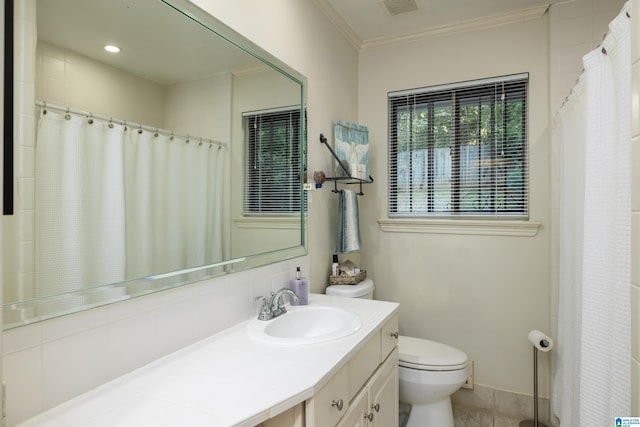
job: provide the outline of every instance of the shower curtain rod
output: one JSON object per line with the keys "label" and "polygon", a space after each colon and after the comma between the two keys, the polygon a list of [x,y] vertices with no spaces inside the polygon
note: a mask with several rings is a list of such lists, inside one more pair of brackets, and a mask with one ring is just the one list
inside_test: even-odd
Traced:
{"label": "shower curtain rod", "polygon": [[36,106],[46,109],[51,109],[67,113],[85,117],[89,119],[95,119],[127,126],[134,129],[143,130],[176,137],[184,138],[188,141],[190,140],[212,144],[216,145],[220,148],[227,148],[228,147],[227,143],[216,141],[209,138],[205,138],[184,134],[177,134],[170,130],[150,126],[139,123],[131,122],[121,119],[114,119],[114,118],[101,115],[97,115],[90,112],[74,109],[67,107],[49,103],[45,101],[35,101]]}

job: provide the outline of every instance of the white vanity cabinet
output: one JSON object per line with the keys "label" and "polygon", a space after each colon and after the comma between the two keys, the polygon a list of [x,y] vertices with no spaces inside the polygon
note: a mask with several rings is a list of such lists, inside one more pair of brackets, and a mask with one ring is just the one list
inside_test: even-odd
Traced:
{"label": "white vanity cabinet", "polygon": [[266,421],[258,425],[257,427],[304,427],[304,403],[301,403],[277,416]]}
{"label": "white vanity cabinet", "polygon": [[364,345],[329,381],[322,389],[306,402],[306,427],[348,427],[367,426],[394,427],[398,425],[398,357],[397,344],[398,318],[395,314]]}
{"label": "white vanity cabinet", "polygon": [[356,427],[361,426],[392,427],[398,425],[398,351],[396,348],[382,365],[369,380],[365,386],[352,401],[349,409],[336,427]]}

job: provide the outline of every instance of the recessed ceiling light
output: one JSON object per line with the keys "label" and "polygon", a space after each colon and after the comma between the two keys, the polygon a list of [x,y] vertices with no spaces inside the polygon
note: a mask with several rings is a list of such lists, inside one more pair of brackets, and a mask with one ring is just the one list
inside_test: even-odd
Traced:
{"label": "recessed ceiling light", "polygon": [[105,45],[104,48],[107,51],[111,53],[118,53],[122,50],[117,46],[113,45]]}

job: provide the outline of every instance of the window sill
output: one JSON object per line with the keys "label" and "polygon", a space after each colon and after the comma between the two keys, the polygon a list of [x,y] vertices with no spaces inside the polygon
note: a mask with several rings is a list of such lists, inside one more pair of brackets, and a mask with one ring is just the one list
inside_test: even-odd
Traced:
{"label": "window sill", "polygon": [[262,217],[257,216],[255,217],[237,217],[233,219],[234,224],[239,228],[252,229],[293,229],[300,230],[300,216]]}
{"label": "window sill", "polygon": [[436,219],[379,219],[378,222],[381,230],[385,232],[408,233],[445,234],[470,235],[511,236],[524,237],[532,237],[536,236],[541,225],[539,222],[527,221],[485,220],[458,220]]}

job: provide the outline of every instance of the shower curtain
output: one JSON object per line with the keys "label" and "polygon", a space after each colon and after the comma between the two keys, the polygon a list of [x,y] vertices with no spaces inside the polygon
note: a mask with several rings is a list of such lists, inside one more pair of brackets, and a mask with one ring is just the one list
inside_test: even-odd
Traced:
{"label": "shower curtain", "polygon": [[153,132],[95,119],[91,125],[86,117],[48,112],[41,114],[36,140],[35,231],[36,296],[43,296],[111,283],[220,261],[222,257],[222,199],[225,150],[216,145]]}
{"label": "shower curtain", "polygon": [[630,285],[631,177],[630,173],[631,99],[630,21],[627,4],[610,25],[610,30],[601,46],[584,57],[584,73],[554,120],[554,138],[560,162],[560,226],[559,303],[557,349],[553,391],[553,409],[562,426],[596,426],[613,425],[614,417],[628,416],[630,411]]}
{"label": "shower curtain", "polygon": [[82,283],[102,284],[122,281],[125,271],[125,255],[123,250],[125,239],[122,150],[122,128],[110,129],[103,123],[98,122],[91,126],[84,118],[72,116],[67,121],[64,115],[48,112],[40,121],[36,143],[35,230],[36,296],[56,294],[66,291],[78,289]]}

